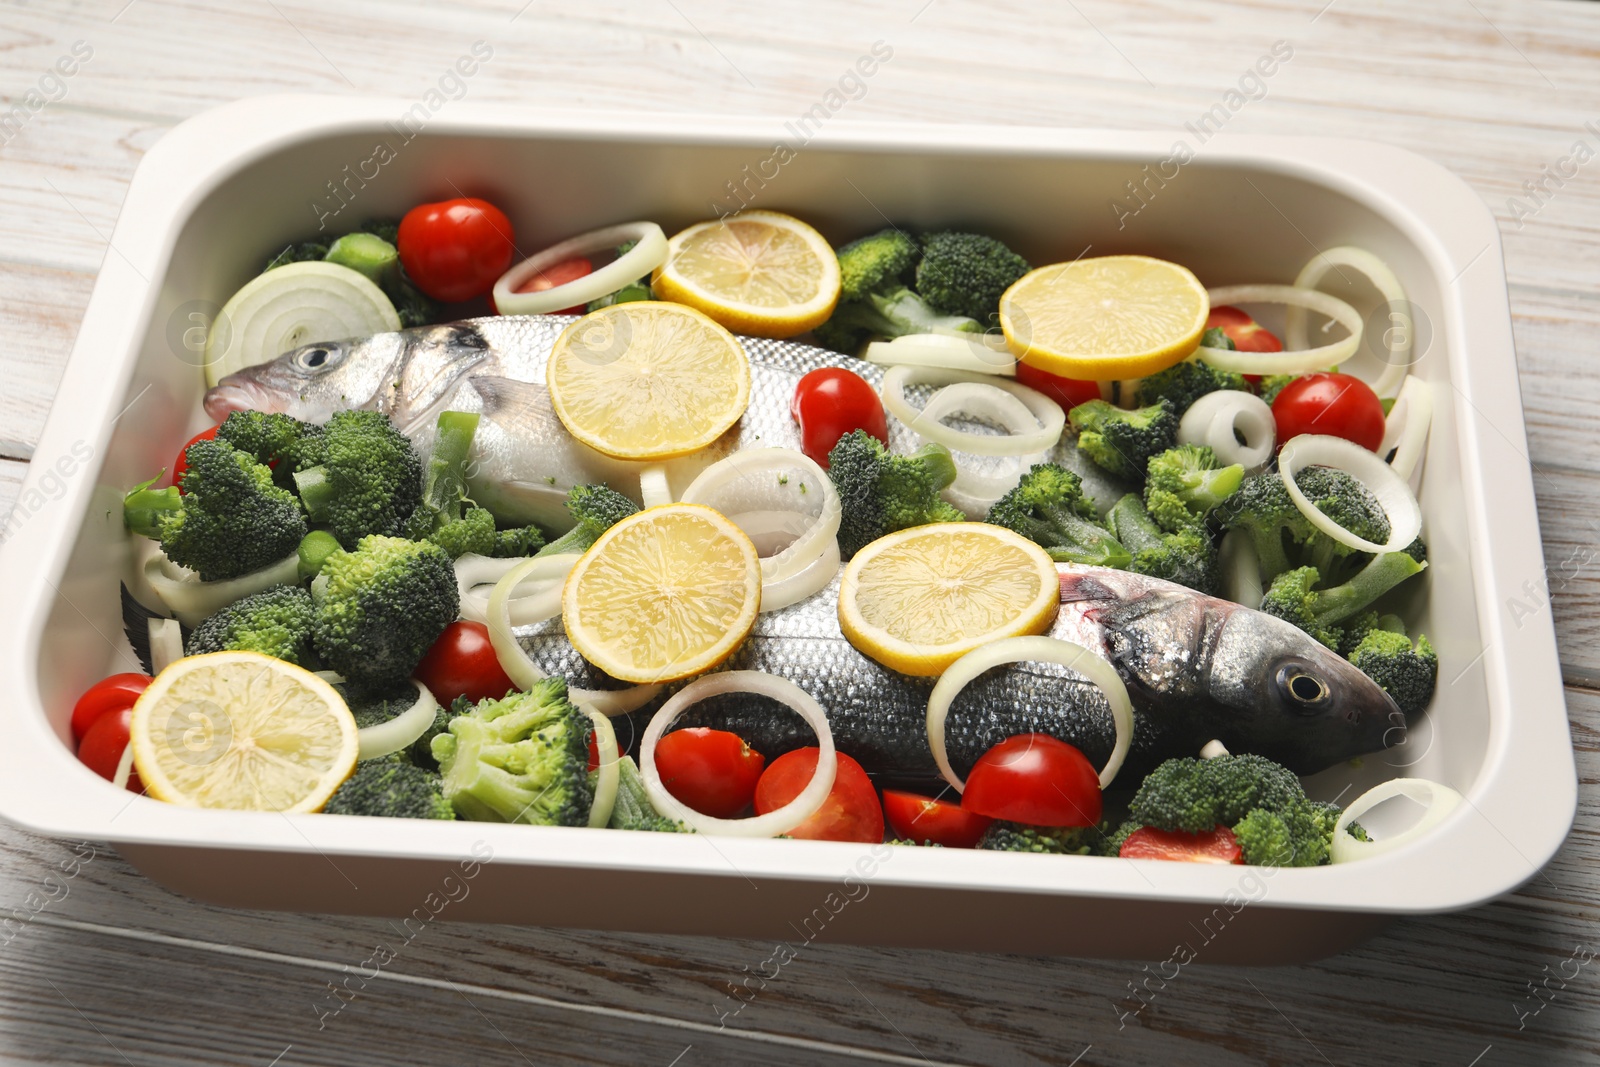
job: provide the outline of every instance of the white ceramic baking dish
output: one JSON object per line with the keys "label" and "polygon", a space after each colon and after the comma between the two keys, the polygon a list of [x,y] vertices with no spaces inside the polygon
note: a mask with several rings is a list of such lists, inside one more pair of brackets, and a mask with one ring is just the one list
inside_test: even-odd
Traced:
{"label": "white ceramic baking dish", "polygon": [[[1488,210],[1462,182],[1431,162],[1385,144],[1305,138],[1186,137],[1193,159],[1177,166],[1173,134],[809,122],[804,145],[782,120],[579,114],[449,103],[409,141],[398,124],[411,102],[280,95],[232,104],[183,123],[149,152],[137,171],[0,558],[9,610],[0,615],[0,676],[14,681],[0,712],[8,742],[0,815],[49,836],[109,840],[152,878],[199,898],[241,906],[389,915],[431,914],[463,859],[476,858],[468,893],[452,892],[444,918],[1016,952],[1163,958],[1187,942],[1204,961],[1274,962],[1316,958],[1357,942],[1397,914],[1461,909],[1511,890],[1558,849],[1575,812],[1575,775],[1550,616],[1508,606],[1543,570],[1497,229]],[[132,556],[120,519],[120,493],[162,466],[203,419],[192,333],[275,249],[328,223],[328,233],[458,192],[486,195],[508,210],[525,253],[604,223],[650,217],[668,229],[737,207],[741,198],[798,213],[838,240],[895,222],[975,225],[1005,238],[1035,263],[1130,250],[1184,262],[1208,285],[1290,280],[1315,250],[1348,243],[1370,248],[1394,266],[1432,333],[1415,371],[1434,386],[1437,411],[1420,492],[1433,561],[1412,612],[1441,654],[1440,692],[1428,719],[1400,748],[1318,776],[1315,792],[1348,801],[1373,782],[1407,772],[1451,783],[1470,800],[1426,838],[1378,859],[1334,867],[1268,872],[1235,867],[563,829],[187,810],[120,792],[75,762],[66,721],[75,695],[107,671],[128,669],[116,591]],[[1358,279],[1339,292],[1369,309],[1377,299]]]}

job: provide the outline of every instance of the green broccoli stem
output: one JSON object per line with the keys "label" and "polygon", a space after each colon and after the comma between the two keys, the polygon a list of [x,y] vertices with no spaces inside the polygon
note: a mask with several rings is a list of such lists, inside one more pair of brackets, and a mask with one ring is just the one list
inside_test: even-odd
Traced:
{"label": "green broccoli stem", "polygon": [[941,444],[930,442],[906,458],[921,465],[926,471],[936,491],[941,491],[953,483],[957,476],[958,470],[951,452]]}
{"label": "green broccoli stem", "polygon": [[540,557],[569,553],[581,554],[587,551],[598,538],[588,524],[581,522],[557,539],[547,544],[534,555]]}
{"label": "green broccoli stem", "polygon": [[334,552],[343,549],[338,540],[327,530],[313,530],[302,539],[297,549],[299,577],[303,580],[317,576],[329,556]]}
{"label": "green broccoli stem", "polygon": [[1142,551],[1162,548],[1165,544],[1165,534],[1150,517],[1139,494],[1130,493],[1121,498],[1106,516],[1115,537],[1131,554],[1136,555]]}
{"label": "green broccoli stem", "polygon": [[162,477],[158,475],[150,480],[137,486],[126,495],[124,501],[124,522],[131,532],[152,539],[160,539],[159,521],[162,516],[179,512],[182,507],[182,498],[177,485],[161,490],[153,490],[149,487]]}
{"label": "green broccoli stem", "polygon": [[397,281],[399,263],[397,251],[394,245],[380,237],[370,233],[358,232],[342,236],[330,246],[324,258],[328,261],[357,271],[386,291]]}
{"label": "green broccoli stem", "polygon": [[459,520],[462,515],[462,503],[466,498],[466,473],[473,440],[480,421],[479,413],[444,411],[438,417],[436,435],[425,474],[423,494],[423,504],[435,511],[434,528],[438,529],[447,523]]}
{"label": "green broccoli stem", "polygon": [[[1126,546],[1121,544],[1104,528],[1084,518],[1071,508],[1041,502],[1033,505],[1043,518],[1068,540],[1068,545],[1051,547],[1045,540],[1047,554],[1054,560],[1125,569],[1132,557]],[[1050,533],[1048,527],[1039,531],[1042,536],[1048,537]]]}
{"label": "green broccoli stem", "polygon": [[1248,531],[1254,548],[1263,586],[1270,586],[1271,581],[1280,574],[1292,568],[1284,546],[1282,530],[1274,527],[1266,530],[1253,528]]}
{"label": "green broccoli stem", "polygon": [[295,472],[293,478],[299,495],[309,517],[314,521],[325,521],[337,495],[324,467],[315,467]]}
{"label": "green broccoli stem", "polygon": [[1422,571],[1427,564],[1420,563],[1404,552],[1389,552],[1378,555],[1347,582],[1325,590],[1318,590],[1311,615],[1318,627],[1330,627],[1358,613],[1402,581]]}

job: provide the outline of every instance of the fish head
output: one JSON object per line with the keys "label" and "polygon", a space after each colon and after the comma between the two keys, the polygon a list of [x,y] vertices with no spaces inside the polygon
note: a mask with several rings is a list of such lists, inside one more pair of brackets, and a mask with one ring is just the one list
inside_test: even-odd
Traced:
{"label": "fish head", "polygon": [[380,406],[380,394],[393,379],[402,364],[407,346],[402,333],[343,341],[320,342],[293,349],[266,363],[248,367],[225,377],[207,392],[202,405],[209,416],[218,422],[237,409],[284,413],[308,422],[325,422],[336,410]]}
{"label": "fish head", "polygon": [[1208,680],[1209,696],[1232,712],[1219,723],[1218,738],[1233,752],[1256,752],[1282,763],[1300,775],[1311,774],[1350,758],[1383,749],[1405,733],[1406,719],[1391,697],[1355,666],[1293,625],[1257,611],[1237,609],[1228,616],[1217,635]]}

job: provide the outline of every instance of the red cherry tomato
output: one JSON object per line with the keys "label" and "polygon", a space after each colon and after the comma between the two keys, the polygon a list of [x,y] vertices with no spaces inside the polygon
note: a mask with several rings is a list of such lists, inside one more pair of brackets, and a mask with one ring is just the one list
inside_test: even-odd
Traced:
{"label": "red cherry tomato", "polygon": [[765,765],[765,757],[750,747],[735,733],[707,728],[686,728],[664,735],[657,744],[654,753],[657,772],[669,793],[698,812],[718,818],[734,818],[750,806]]}
{"label": "red cherry tomato", "polygon": [[1099,822],[1102,810],[1102,797],[1096,770],[1078,749],[1046,734],[1033,733],[1009,737],[980,756],[967,779],[961,805],[964,809],[994,818],[1041,826],[1091,826]]}
{"label": "red cherry tomato", "polygon": [[71,717],[71,731],[75,740],[82,740],[93,723],[108,712],[129,709],[152,681],[151,677],[137,673],[119,673],[108,677],[90,687],[76,702]]}
{"label": "red cherry tomato", "polygon": [[1205,328],[1219,328],[1232,340],[1239,351],[1258,352],[1282,352],[1282,343],[1277,337],[1254,320],[1250,315],[1239,308],[1225,305],[1211,308]]}
{"label": "red cherry tomato", "polygon": [[1153,859],[1220,864],[1243,864],[1242,851],[1232,831],[1226,826],[1218,825],[1211,832],[1193,833],[1160,830],[1150,827],[1142,827],[1130,834],[1119,849],[1119,856],[1125,858]]}
{"label": "red cherry tomato", "polygon": [[1101,399],[1099,382],[1072,379],[1056,375],[1020,362],[1016,368],[1016,378],[1019,384],[1035,389],[1053,400],[1066,411],[1087,401]]}
{"label": "red cherry tomato", "polygon": [[[120,762],[129,743],[132,710],[131,706],[101,716],[88,729],[78,746],[78,757],[85,766],[109,781],[114,780]],[[126,787],[131,791],[143,793],[143,787],[136,772],[131,772]]]}
{"label": "red cherry tomato", "polygon": [[[837,771],[834,786],[818,810],[789,834],[790,838],[877,843],[883,841],[884,819],[875,789],[860,764],[844,753],[837,753]],[[757,815],[776,810],[793,800],[813,778],[819,754],[819,748],[809,747],[792,751],[774,761],[757,784],[754,801]]]}
{"label": "red cherry tomato", "polygon": [[1366,383],[1352,376],[1334,372],[1320,372],[1302,376],[1289,383],[1279,392],[1272,405],[1279,447],[1298,434],[1336,435],[1375,452],[1380,447],[1385,433],[1385,416],[1379,398]]}
{"label": "red cherry tomato", "polygon": [[189,446],[200,440],[214,440],[221,425],[211,427],[196,434],[180,449],[174,462],[172,469],[170,484],[180,486],[180,494],[182,493],[181,484],[182,476],[186,470],[186,454]]}
{"label": "red cherry tomato", "polygon": [[420,205],[407,213],[400,223],[397,241],[400,260],[413,282],[430,297],[448,303],[462,302],[487,293],[510,265],[515,250],[511,222],[501,210],[486,201],[471,197]]}
{"label": "red cherry tomato", "polygon": [[859,428],[888,445],[886,416],[875,389],[857,374],[842,368],[821,368],[805,374],[797,384],[791,405],[791,414],[799,425],[803,453],[826,469],[829,454],[842,436]]}
{"label": "red cherry tomato", "polygon": [[[575,257],[557,263],[546,269],[539,272],[519,285],[514,291],[518,293],[542,292],[572,282],[593,272],[592,261],[583,257]],[[584,314],[587,305],[580,304],[554,313],[558,314]]]}
{"label": "red cherry tomato", "polygon": [[425,655],[414,672],[415,677],[425,685],[441,705],[448,708],[458,697],[465,696],[474,703],[484,699],[500,699],[516,687],[501,667],[484,623],[457,621],[447,626]]}
{"label": "red cherry tomato", "polygon": [[896,838],[923,843],[931,843],[950,848],[974,848],[994,819],[965,810],[955,804],[910,793],[885,789],[883,793],[883,805],[888,824]]}

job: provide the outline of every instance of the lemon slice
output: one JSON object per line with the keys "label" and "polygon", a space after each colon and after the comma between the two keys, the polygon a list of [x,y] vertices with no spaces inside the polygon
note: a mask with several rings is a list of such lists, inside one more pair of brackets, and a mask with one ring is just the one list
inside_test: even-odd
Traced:
{"label": "lemon slice", "polygon": [[180,659],[161,672],[135,703],[130,730],[134,764],[150,796],[190,807],[287,812],[317,812],[355,767],[359,746],[356,724],[344,701],[329,684],[300,667],[254,652],[221,652]]}
{"label": "lemon slice", "polygon": [[1197,348],[1210,308],[1205,288],[1189,270],[1175,264],[1145,256],[1127,255],[1086,259],[1038,268],[1018,280],[1001,297],[998,314],[1009,349],[1023,362],[1047,372],[1076,379],[1099,381],[1147,376],[1180,362]]}
{"label": "lemon slice", "polygon": [[699,223],[675,235],[670,241],[667,261],[653,273],[652,288],[658,298],[693,306],[736,333],[785,339],[814,328],[829,319],[840,293],[840,274],[837,258],[828,242],[813,228],[788,215],[769,211],[748,211],[725,219]]}
{"label": "lemon slice", "polygon": [[1059,609],[1060,581],[1055,565],[1037,544],[1001,527],[979,523],[936,523],[902,530],[871,542],[851,559],[841,580],[838,614],[842,632],[859,651],[887,667],[908,675],[936,677],[968,651],[1001,638],[1041,634],[1051,625]]}
{"label": "lemon slice", "polygon": [[717,511],[698,504],[670,504],[647,509],[616,523],[582,556],[569,575],[563,589],[562,615],[569,641],[588,661],[615,678],[638,683],[670,682],[699,674],[723,662],[752,630],[759,608],[762,579],[758,552],[744,532]]}
{"label": "lemon slice", "polygon": [[736,337],[701,313],[681,305],[656,301],[638,301],[612,305],[580,318],[559,335],[547,364],[547,381],[553,408],[571,435],[604,454],[623,459],[650,460],[682,456],[706,446],[736,423],[749,403],[750,363]]}

